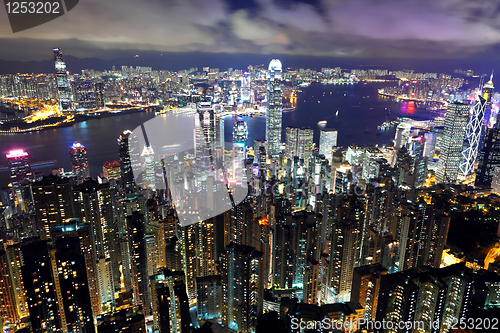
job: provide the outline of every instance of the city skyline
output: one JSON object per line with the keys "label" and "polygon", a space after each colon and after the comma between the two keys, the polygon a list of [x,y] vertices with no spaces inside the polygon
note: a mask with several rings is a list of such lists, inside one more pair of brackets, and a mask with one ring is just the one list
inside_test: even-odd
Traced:
{"label": "city skyline", "polygon": [[[67,73],[60,48],[55,48],[54,74],[0,75],[1,104],[5,114],[1,135],[20,147],[6,152],[10,185],[0,188],[0,228],[4,251],[0,251],[0,305],[2,324],[19,332],[72,331],[107,333],[118,329],[125,332],[192,333],[203,331],[262,333],[263,320],[288,332],[304,332],[303,324],[332,320],[338,325],[363,321],[397,324],[415,322],[426,332],[447,332],[461,320],[497,313],[500,306],[500,214],[500,177],[498,137],[500,93],[495,92],[493,82],[481,85],[484,76],[469,68],[455,68],[452,74],[378,68],[290,68],[274,57],[266,65],[237,68],[192,67],[176,72],[137,66]],[[39,162],[30,160],[31,153],[45,149],[44,133],[55,139],[47,145],[52,151],[62,144],[72,170],[63,171],[58,156],[49,173],[34,172]],[[109,144],[113,145],[97,168],[89,160]],[[361,146],[350,133],[354,128],[358,136],[371,137]],[[75,131],[83,137],[65,144]],[[363,324],[370,332],[383,332]],[[466,175],[459,167],[466,163]]]}

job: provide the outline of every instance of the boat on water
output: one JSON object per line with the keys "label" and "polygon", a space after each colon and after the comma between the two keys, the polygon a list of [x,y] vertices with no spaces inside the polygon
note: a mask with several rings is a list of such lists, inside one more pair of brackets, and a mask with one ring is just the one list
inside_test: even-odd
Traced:
{"label": "boat on water", "polygon": [[339,112],[339,110],[336,111],[336,116],[338,116]]}

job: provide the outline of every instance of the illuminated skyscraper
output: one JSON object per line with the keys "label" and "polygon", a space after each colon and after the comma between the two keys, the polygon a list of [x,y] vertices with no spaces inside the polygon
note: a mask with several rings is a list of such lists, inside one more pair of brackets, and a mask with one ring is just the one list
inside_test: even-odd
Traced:
{"label": "illuminated skyscraper", "polygon": [[47,242],[34,239],[26,239],[21,247],[22,259],[22,273],[23,281],[26,291],[31,324],[31,329],[35,332],[56,332],[61,331],[61,318],[60,309],[57,300],[55,280],[53,279],[54,273],[49,255]]}
{"label": "illuminated skyscraper", "polygon": [[153,149],[149,146],[150,147],[144,147],[143,152],[142,150],[141,156],[143,160],[142,177],[143,189],[155,189],[156,184],[155,179],[155,158]]}
{"label": "illuminated skyscraper", "polygon": [[137,144],[137,138],[131,136],[132,132],[126,129],[120,136],[118,140],[119,150],[119,159],[121,178],[121,182],[122,186],[125,190],[129,192],[133,192],[135,187],[135,181],[132,166],[133,164],[137,164],[138,156],[139,152],[135,151]]}
{"label": "illuminated skyscraper", "polygon": [[58,298],[60,309],[62,308],[64,312],[64,319],[68,332],[95,333],[94,324],[86,270],[85,260],[81,250],[79,237],[65,237],[58,239],[55,243],[55,248],[50,250],[54,274],[55,284],[57,293],[65,296]]}
{"label": "illuminated skyscraper", "polygon": [[243,76],[241,80],[241,100],[244,104],[246,102],[250,102],[251,80],[250,75],[250,74],[246,72]]}
{"label": "illuminated skyscraper", "polygon": [[266,128],[266,138],[268,146],[268,155],[272,157],[276,157],[280,154],[282,122],[282,87],[281,83],[282,77],[282,65],[279,59],[273,59],[269,65],[267,76],[267,95]]}
{"label": "illuminated skyscraper", "polygon": [[484,120],[485,110],[487,103],[486,99],[480,96],[478,96],[473,107],[472,107],[469,119],[466,127],[464,147],[462,154],[463,160],[460,166],[460,170],[464,176],[470,175],[474,170],[479,149],[482,144],[481,139],[484,138],[484,129],[485,131]]}
{"label": "illuminated skyscraper", "polygon": [[466,126],[468,121],[471,107],[469,104],[455,103],[450,103],[448,107],[445,118],[444,125],[444,130],[442,135],[440,155],[436,175],[436,182],[440,183],[444,182],[453,183],[457,181],[457,177],[459,173],[459,167],[462,160],[462,152],[464,143]]}
{"label": "illuminated skyscraper", "polygon": [[479,165],[476,171],[476,179],[475,184],[481,186],[490,186],[492,182],[495,167],[500,167],[500,128],[489,128],[486,132],[486,136],[484,145],[479,157]]}
{"label": "illuminated skyscraper", "polygon": [[16,310],[16,306],[14,294],[14,289],[12,284],[9,270],[10,266],[7,255],[3,247],[0,251],[0,320],[4,326],[15,324],[18,319],[18,314]]}
{"label": "illuminated skyscraper", "polygon": [[32,175],[31,170],[29,159],[29,155],[24,150],[18,149],[20,150],[12,150],[6,155],[9,165],[10,177],[13,182],[19,182],[23,179]]}
{"label": "illuminated skyscraper", "polygon": [[232,180],[239,186],[246,183],[246,175],[244,174],[245,170],[244,167],[246,155],[247,144],[246,144],[248,135],[247,126],[246,122],[242,119],[237,119],[234,126],[233,137],[233,165],[232,169],[233,173]]}
{"label": "illuminated skyscraper", "polygon": [[332,148],[337,146],[337,142],[338,132],[336,129],[330,128],[324,128],[319,130],[320,131],[319,154],[324,155],[326,159],[330,162],[331,162],[332,158]]}
{"label": "illuminated skyscraper", "polygon": [[61,112],[68,112],[73,110],[71,88],[69,82],[68,74],[66,69],[66,65],[62,49],[60,48],[54,48],[54,54],[56,75],[58,94],[58,98]]}
{"label": "illuminated skyscraper", "polygon": [[286,127],[286,139],[285,154],[287,158],[291,159],[296,156],[300,159],[308,160],[312,156],[313,134],[313,130],[310,128],[304,128]]}
{"label": "illuminated skyscraper", "polygon": [[50,238],[50,230],[54,227],[62,225],[64,220],[74,215],[71,191],[71,185],[68,178],[60,178],[54,175],[50,175],[44,177],[41,181],[35,182],[32,185],[33,196],[35,207],[35,211],[38,224],[38,231],[42,240]]}
{"label": "illuminated skyscraper", "polygon": [[86,80],[82,80],[74,83],[76,88],[76,95],[77,109],[78,111],[83,110],[94,110],[97,108],[96,99],[96,94],[95,85],[93,81]]}
{"label": "illuminated skyscraper", "polygon": [[222,321],[223,325],[239,332],[246,333],[255,332],[257,321],[257,317],[262,311],[262,277],[260,273],[262,253],[249,246],[232,243],[225,247],[222,253],[221,266],[222,276],[221,280],[222,288]]}
{"label": "illuminated skyscraper", "polygon": [[78,183],[82,183],[86,178],[90,177],[90,175],[87,154],[87,150],[85,146],[75,141],[69,148],[70,156],[73,172],[75,175]]}

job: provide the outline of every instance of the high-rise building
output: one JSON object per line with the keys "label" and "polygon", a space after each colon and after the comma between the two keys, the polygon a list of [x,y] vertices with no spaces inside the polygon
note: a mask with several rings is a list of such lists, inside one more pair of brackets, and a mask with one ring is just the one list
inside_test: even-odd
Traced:
{"label": "high-rise building", "polygon": [[273,59],[269,65],[267,76],[267,97],[266,120],[266,136],[268,155],[275,158],[279,155],[281,143],[282,119],[282,86],[281,82],[282,78],[282,65],[279,59]]}
{"label": "high-rise building", "polygon": [[120,168],[120,164],[116,161],[108,161],[104,163],[102,176],[108,179],[109,181],[114,180],[118,181],[120,178],[120,172],[121,174]]}
{"label": "high-rise building", "polygon": [[222,292],[222,321],[223,325],[239,332],[246,333],[255,332],[257,322],[257,318],[262,312],[262,300],[263,296],[262,283],[260,272],[262,258],[262,253],[249,246],[232,243],[225,247],[222,253],[221,264],[222,278],[221,276]]}
{"label": "high-rise building", "polygon": [[375,318],[378,301],[381,276],[387,275],[388,270],[380,264],[376,263],[371,265],[361,266],[354,269],[351,297],[350,302],[359,303],[363,309],[364,312],[363,317],[369,321],[374,321]]}
{"label": "high-rise building", "polygon": [[94,82],[89,80],[80,80],[75,82],[76,94],[75,102],[77,103],[77,110],[82,111],[95,110],[97,107],[97,102],[95,86]]}
{"label": "high-rise building", "polygon": [[222,304],[221,281],[221,275],[212,275],[210,276],[199,277],[196,279],[197,297],[197,315],[199,320],[207,320],[221,317]]}
{"label": "high-rise building", "polygon": [[304,128],[286,127],[286,137],[285,156],[290,159],[296,156],[306,161],[312,156],[313,134],[313,130],[310,128]]}
{"label": "high-rise building", "polygon": [[18,313],[16,310],[16,305],[14,291],[14,287],[11,281],[11,277],[9,274],[10,263],[9,263],[6,251],[4,249],[0,249],[0,319],[3,327],[16,324],[15,323],[19,320]]}
{"label": "high-rise building", "polygon": [[190,333],[191,321],[189,310],[189,304],[186,292],[186,286],[184,280],[184,273],[180,271],[174,272],[165,269],[163,270],[158,270],[157,274],[150,277],[151,294],[152,302],[153,326],[153,332],[166,333]]}
{"label": "high-rise building", "polygon": [[444,122],[444,130],[442,135],[439,160],[436,175],[436,182],[440,183],[444,182],[449,183],[456,183],[459,172],[459,167],[462,160],[462,154],[465,136],[466,125],[469,118],[470,108],[470,104],[456,103],[449,103]]}
{"label": "high-rise building", "polygon": [[251,87],[251,82],[250,73],[245,72],[241,80],[241,100],[243,103],[248,102],[250,102],[251,96],[250,97]]}
{"label": "high-rise building", "polygon": [[484,138],[484,132],[485,128],[484,121],[485,110],[487,103],[486,99],[480,96],[478,96],[473,107],[471,109],[471,113],[466,128],[464,145],[462,153],[463,160],[460,166],[460,170],[465,177],[472,174],[475,169],[477,156],[480,148],[484,144],[480,140]]}
{"label": "high-rise building", "polygon": [[337,146],[337,142],[338,132],[336,129],[330,128],[322,128],[320,130],[319,153],[319,154],[324,155],[326,159],[330,162],[331,162],[332,158],[332,149]]}
{"label": "high-rise building", "polygon": [[134,141],[135,137],[131,136],[132,132],[126,129],[120,136],[118,140],[119,150],[118,149],[119,157],[119,161],[121,177],[121,183],[123,188],[128,192],[133,192],[135,187],[135,181],[132,166],[138,163],[138,158],[139,152],[134,150],[137,145],[129,141]]}
{"label": "high-rise building", "polygon": [[[24,284],[26,291],[31,324],[31,328],[35,333],[57,332],[62,329],[61,322],[64,322],[58,303],[55,282],[53,278],[54,274],[51,263],[48,250],[48,245],[46,241],[38,241],[34,238],[26,241],[21,247],[22,259],[22,266],[21,270]],[[63,327],[66,324],[62,323]]]}
{"label": "high-rise building", "polygon": [[30,162],[29,161],[29,155],[24,150],[21,149],[17,150],[12,150],[6,155],[9,165],[10,177],[13,182],[19,182],[23,180],[23,179],[32,175]]}
{"label": "high-rise building", "polygon": [[70,217],[74,216],[73,203],[70,180],[67,178],[62,178],[52,175],[43,177],[45,178],[32,184],[32,190],[39,234],[42,240],[50,238],[50,230],[54,227],[62,225],[64,220]]}
{"label": "high-rise building", "polygon": [[476,186],[490,186],[492,182],[493,177],[495,168],[500,166],[500,128],[489,128],[486,132],[485,142],[479,157],[479,165],[476,171]]}
{"label": "high-rise building", "polygon": [[60,308],[64,313],[64,319],[68,332],[95,333],[94,322],[88,285],[85,261],[81,250],[79,237],[61,237],[55,243],[55,247],[50,250],[55,280],[56,291]]}
{"label": "high-rise building", "polygon": [[86,178],[90,177],[90,175],[87,154],[87,150],[85,146],[78,142],[74,142],[69,148],[71,163],[73,172],[76,176],[77,182],[82,183]]}
{"label": "high-rise building", "polygon": [[58,95],[58,99],[61,112],[68,112],[73,111],[73,98],[71,92],[71,88],[69,82],[68,74],[62,48],[54,48],[54,54],[56,75]]}

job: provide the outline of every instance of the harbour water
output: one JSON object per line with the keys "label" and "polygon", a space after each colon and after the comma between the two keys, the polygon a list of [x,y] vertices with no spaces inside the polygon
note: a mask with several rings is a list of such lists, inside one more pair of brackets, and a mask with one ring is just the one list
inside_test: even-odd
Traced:
{"label": "harbour water", "polygon": [[[283,124],[282,141],[285,141],[285,130],[286,126],[307,127],[315,128],[314,141],[318,144],[319,138],[318,121],[327,121],[329,127],[338,129],[338,146],[346,146],[352,144],[365,145],[390,143],[394,136],[394,128],[377,134],[377,127],[385,121],[395,119],[399,116],[429,116],[425,109],[418,109],[413,102],[396,102],[389,98],[378,96],[378,89],[393,83],[370,83],[323,85],[314,83],[297,94],[296,109],[283,112]],[[0,187],[6,186],[9,181],[6,154],[11,149],[23,149],[29,153],[34,172],[48,173],[53,168],[62,167],[66,170],[70,170],[69,146],[77,140],[87,147],[90,171],[93,178],[102,172],[102,165],[107,161],[118,160],[118,148],[117,139],[124,130],[134,128],[155,116],[154,112],[150,111],[89,120],[69,127],[20,134],[0,135]],[[248,128],[248,145],[253,146],[254,139],[265,139],[265,116],[245,117]],[[226,141],[231,141],[233,116],[227,116],[225,120],[225,133]]]}

